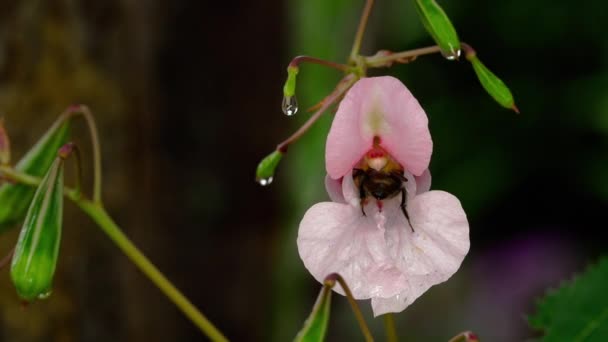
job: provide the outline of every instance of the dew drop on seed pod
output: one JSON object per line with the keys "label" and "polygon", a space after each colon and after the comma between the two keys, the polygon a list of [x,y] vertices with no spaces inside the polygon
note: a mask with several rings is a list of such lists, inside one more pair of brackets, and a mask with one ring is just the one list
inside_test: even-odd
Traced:
{"label": "dew drop on seed pod", "polygon": [[42,300],[45,299],[49,298],[51,296],[52,292],[52,290],[49,290],[49,291],[42,293],[37,296],[37,298]]}
{"label": "dew drop on seed pod", "polygon": [[298,110],[298,105],[297,100],[295,96],[291,96],[287,97],[283,97],[282,106],[282,110],[284,114],[288,116],[292,116],[296,114]]}
{"label": "dew drop on seed pod", "polygon": [[446,59],[451,61],[459,59],[459,58],[461,54],[461,50],[459,49],[453,53],[449,54],[445,54],[444,56]]}
{"label": "dew drop on seed pod", "polygon": [[267,186],[271,184],[273,180],[273,177],[269,177],[267,178],[262,178],[257,180],[259,184],[263,186]]}

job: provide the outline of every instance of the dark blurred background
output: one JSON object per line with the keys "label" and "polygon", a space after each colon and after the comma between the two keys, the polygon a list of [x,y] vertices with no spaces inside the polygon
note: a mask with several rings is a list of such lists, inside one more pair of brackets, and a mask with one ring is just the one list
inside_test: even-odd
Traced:
{"label": "dark blurred background", "polygon": [[[299,261],[295,241],[299,220],[310,205],[328,199],[323,186],[325,137],[332,117],[327,114],[285,157],[271,187],[261,187],[253,181],[256,163],[309,116],[302,112],[292,119],[281,114],[280,105],[286,65],[294,55],[305,54],[340,62],[346,61],[364,0],[223,1],[23,0],[0,3],[0,113],[5,116],[16,158],[29,147],[63,109],[73,103],[85,103],[94,110],[102,135],[105,205],[129,236],[232,341],[287,341],[295,337],[321,289]],[[501,108],[483,91],[467,61],[449,62],[437,55],[423,57],[411,64],[370,71],[371,75],[389,74],[401,78],[426,109],[435,145],[432,163],[433,187],[457,194],[470,218],[472,245],[462,268],[449,282],[433,288],[395,319],[403,341],[444,341],[464,330],[474,330],[483,341],[519,341],[535,336],[525,322],[538,297],[606,252],[608,196],[608,41],[605,36],[607,6],[604,1],[470,1],[439,1],[451,18],[463,40],[475,47],[481,60],[510,86],[522,115]],[[62,245],[53,296],[23,309],[14,291],[6,268],[0,274],[0,341],[205,341],[189,321],[151,284],[86,216],[68,203]],[[371,55],[380,49],[399,51],[433,44],[415,14],[412,0],[377,0],[361,52]],[[328,93],[341,75],[314,65],[301,67],[297,93],[302,108],[310,107]],[[345,298],[335,297],[328,341],[362,340]],[[383,338],[381,319],[372,319],[369,302],[360,302],[378,340]],[[0,236],[0,251],[8,252],[16,240],[18,229]],[[86,130],[79,126],[75,138],[90,157]]]}

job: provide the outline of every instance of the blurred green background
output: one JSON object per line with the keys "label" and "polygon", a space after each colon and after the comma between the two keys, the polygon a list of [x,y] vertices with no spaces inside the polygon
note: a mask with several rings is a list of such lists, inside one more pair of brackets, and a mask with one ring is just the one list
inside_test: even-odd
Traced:
{"label": "blurred green background", "polygon": [[[302,111],[292,119],[281,114],[280,105],[286,65],[294,55],[305,54],[340,62],[347,58],[364,0],[219,1],[25,0],[0,3],[0,112],[4,117],[18,158],[64,108],[73,103],[85,103],[93,109],[101,130],[105,173],[104,194],[109,211],[139,246],[232,341],[285,341],[293,338],[309,312],[320,288],[298,259],[295,241],[299,220],[310,205],[328,199],[324,189],[324,143],[332,115],[327,115],[286,154],[271,187],[261,187],[253,181],[256,163],[309,116]],[[464,330],[475,330],[483,341],[517,341],[536,336],[527,326],[525,316],[533,311],[535,299],[606,252],[605,214],[608,207],[608,41],[604,35],[608,8],[604,1],[525,1],[493,2],[473,0],[457,2],[440,1],[464,41],[475,47],[481,60],[510,86],[522,115],[501,108],[483,91],[467,61],[449,62],[437,55],[423,57],[408,65],[370,71],[370,75],[391,74],[403,80],[428,113],[435,148],[431,168],[434,188],[454,192],[467,212],[471,227],[471,250],[461,270],[447,283],[434,287],[395,319],[403,341],[444,341]],[[68,203],[54,293],[50,299],[22,308],[4,268],[0,274],[0,341],[196,341],[205,339],[85,216]],[[409,0],[376,1],[361,53],[373,54],[380,49],[398,51],[432,45]],[[300,69],[297,94],[302,108],[310,107],[332,90],[340,74],[307,64]],[[335,297],[328,341],[362,340],[345,298]],[[383,339],[381,319],[372,320],[369,302],[360,302],[376,337]],[[8,251],[16,241],[18,228],[0,236],[0,251]],[[75,138],[90,157],[85,128],[80,126]]]}

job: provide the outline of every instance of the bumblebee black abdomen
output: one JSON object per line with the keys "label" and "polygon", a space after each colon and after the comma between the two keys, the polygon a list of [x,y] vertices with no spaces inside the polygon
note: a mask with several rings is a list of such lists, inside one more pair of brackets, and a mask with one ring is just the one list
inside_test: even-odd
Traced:
{"label": "bumblebee black abdomen", "polygon": [[375,199],[380,200],[393,197],[400,193],[402,186],[402,181],[397,177],[392,176],[392,175],[379,172],[370,174],[367,178],[363,180],[362,185],[365,192],[367,194],[374,197]]}

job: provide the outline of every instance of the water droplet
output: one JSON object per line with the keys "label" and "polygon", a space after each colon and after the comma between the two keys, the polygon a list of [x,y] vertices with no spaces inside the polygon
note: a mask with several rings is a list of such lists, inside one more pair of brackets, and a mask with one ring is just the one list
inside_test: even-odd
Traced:
{"label": "water droplet", "polygon": [[49,290],[49,291],[39,294],[37,298],[42,300],[45,299],[46,299],[51,296],[52,292],[52,290]]}
{"label": "water droplet", "polygon": [[444,55],[444,56],[446,59],[451,61],[459,59],[459,58],[461,54],[461,50],[460,49],[456,50],[457,51],[452,50],[452,53]]}
{"label": "water droplet", "polygon": [[292,116],[296,114],[298,110],[298,105],[297,100],[295,96],[292,96],[288,97],[284,97],[282,103],[282,110],[284,114],[288,116]]}
{"label": "water droplet", "polygon": [[267,178],[261,178],[257,180],[259,184],[263,186],[267,186],[271,184],[273,180],[273,177],[269,177]]}

